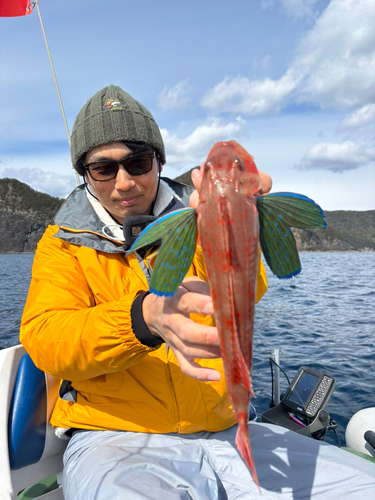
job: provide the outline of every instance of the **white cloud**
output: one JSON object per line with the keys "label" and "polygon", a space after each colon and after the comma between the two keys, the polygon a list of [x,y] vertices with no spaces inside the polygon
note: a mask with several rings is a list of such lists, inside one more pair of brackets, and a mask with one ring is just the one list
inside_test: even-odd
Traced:
{"label": "white cloud", "polygon": [[0,177],[4,178],[7,177],[16,179],[27,184],[34,189],[41,192],[46,193],[54,197],[65,198],[77,185],[74,175],[58,175],[53,172],[47,172],[36,168],[28,169],[30,168],[12,169],[6,168],[0,170]]}
{"label": "white cloud", "polygon": [[338,127],[339,129],[356,128],[366,125],[371,122],[375,120],[375,104],[369,104],[362,107],[356,111],[351,115],[343,120]]}
{"label": "white cloud", "polygon": [[16,179],[27,184],[34,189],[41,192],[46,193],[54,197],[65,198],[77,185],[74,175],[59,175],[53,172],[48,172],[35,168],[25,168],[15,169],[5,168],[0,170],[0,177],[3,178],[7,177]]}
{"label": "white cloud", "polygon": [[70,164],[69,157],[62,155],[52,155],[54,156],[4,157],[0,158],[0,178],[8,177],[16,179],[29,185],[35,190],[49,194],[52,196],[64,198],[77,186],[77,179],[75,173]]}
{"label": "white cloud", "polygon": [[204,95],[201,101],[201,105],[213,114],[224,112],[242,113],[248,115],[253,115],[275,113],[281,110],[286,104],[287,100],[297,83],[289,71],[284,76],[277,81],[272,80],[268,78],[261,80],[254,80],[252,81],[245,77],[241,77],[231,78],[227,77]]}
{"label": "white cloud", "polygon": [[298,49],[298,55],[293,65],[293,70],[305,76],[298,90],[298,102],[305,102],[316,103],[323,108],[331,107],[341,110],[365,105],[375,100],[375,10],[373,0],[332,0],[317,22],[315,26],[302,41]]}
{"label": "white cloud", "polygon": [[353,170],[366,165],[375,160],[375,148],[371,148],[357,144],[351,141],[346,141],[342,143],[320,143],[313,146],[302,158],[300,164],[294,167],[301,170],[313,170],[320,169],[335,172],[341,172],[349,170]]}
{"label": "white cloud", "polygon": [[305,103],[317,105],[324,108],[343,110],[367,105],[375,100],[375,15],[374,0],[332,0],[313,27],[298,44],[295,59],[282,77],[277,80],[266,79],[260,80],[251,80],[245,77],[226,77],[202,97],[201,105],[208,111],[215,114],[223,112],[239,112],[249,115],[276,113],[290,103]]}
{"label": "white cloud", "polygon": [[281,4],[287,14],[297,19],[305,16],[309,17],[313,15],[313,7],[317,2],[317,0],[281,0]]}
{"label": "white cloud", "polygon": [[[194,166],[198,165],[204,160],[212,146],[215,142],[229,140],[246,136],[248,133],[246,127],[246,123],[240,116],[233,122],[225,123],[219,118],[210,119],[204,124],[200,125],[189,135],[182,139],[175,134],[171,134],[165,129],[161,130],[162,135],[167,153],[167,160],[166,171],[168,172],[170,165],[175,170],[179,170],[184,171]],[[175,171],[174,175],[170,174],[172,178],[178,175]]]}
{"label": "white cloud", "polygon": [[285,171],[277,179],[275,175],[273,191],[284,191],[304,194],[312,199],[321,206],[323,210],[375,210],[375,194],[373,188],[375,181],[375,169],[369,164],[368,166],[362,167],[360,175],[357,170],[348,170],[339,175],[335,172],[322,170],[318,171],[311,170],[299,171],[291,170],[292,177]]}
{"label": "white cloud", "polygon": [[261,2],[261,6],[263,10],[265,10],[273,6],[274,5],[274,1],[272,0],[262,0]]}
{"label": "white cloud", "polygon": [[182,80],[173,87],[169,89],[166,84],[162,91],[158,97],[158,104],[160,108],[166,111],[181,111],[185,110],[189,106],[191,99],[190,95],[191,95],[192,88],[187,80]]}

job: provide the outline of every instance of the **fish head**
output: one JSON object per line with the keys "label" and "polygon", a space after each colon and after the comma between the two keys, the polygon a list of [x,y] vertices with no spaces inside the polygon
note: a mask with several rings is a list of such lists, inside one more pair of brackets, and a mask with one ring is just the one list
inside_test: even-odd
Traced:
{"label": "fish head", "polygon": [[222,185],[223,193],[225,197],[225,188],[230,185],[234,186],[235,190],[239,192],[246,197],[251,197],[259,193],[261,186],[260,177],[252,156],[239,144],[232,140],[227,142],[219,142],[214,145],[210,151],[203,168],[202,187],[201,194],[208,192],[213,183]]}

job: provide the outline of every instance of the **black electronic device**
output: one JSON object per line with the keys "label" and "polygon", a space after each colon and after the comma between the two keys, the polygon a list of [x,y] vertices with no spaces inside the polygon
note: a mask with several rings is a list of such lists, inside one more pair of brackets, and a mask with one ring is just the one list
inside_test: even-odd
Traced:
{"label": "black electronic device", "polygon": [[[135,241],[146,227],[157,219],[157,217],[148,215],[136,215],[126,217],[123,222],[123,231],[125,242],[124,249],[129,250]],[[156,246],[160,245],[161,241],[160,240],[153,243]]]}
{"label": "black electronic device", "polygon": [[316,417],[320,410],[324,408],[334,389],[335,381],[331,376],[308,367],[302,366],[298,371],[281,402],[285,406],[294,412],[306,418],[313,419]]}

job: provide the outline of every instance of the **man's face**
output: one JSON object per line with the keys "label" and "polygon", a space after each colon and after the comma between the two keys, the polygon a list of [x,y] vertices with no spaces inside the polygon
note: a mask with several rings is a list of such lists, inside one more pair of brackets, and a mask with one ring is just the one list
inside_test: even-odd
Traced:
{"label": "man's face", "polygon": [[[90,175],[86,172],[86,181],[91,187],[92,192],[111,215],[121,224],[126,217],[133,215],[146,215],[150,214],[152,203],[156,195],[158,180],[158,160],[154,157],[152,170],[145,174],[137,176],[132,176],[125,171],[124,167],[120,165],[117,175],[115,179],[103,182],[99,182],[92,179]],[[131,150],[121,142],[115,142],[94,148],[85,154],[84,164],[105,160],[120,160],[133,154]]]}

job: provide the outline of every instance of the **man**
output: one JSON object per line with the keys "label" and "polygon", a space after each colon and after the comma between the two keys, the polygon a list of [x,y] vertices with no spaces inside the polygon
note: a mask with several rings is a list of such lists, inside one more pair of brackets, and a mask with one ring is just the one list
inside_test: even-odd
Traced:
{"label": "man", "polygon": [[[189,203],[197,204],[197,193],[160,176],[165,159],[164,145],[158,127],[149,111],[120,88],[110,85],[93,96],[80,111],[73,126],[71,152],[73,166],[85,180],[67,199],[55,218],[56,225],[48,228],[37,248],[29,294],[22,320],[20,339],[39,368],[63,380],[51,421],[58,436],[71,438],[65,453],[63,487],[66,500],[165,499],[226,499],[258,497],[259,493],[235,446],[236,424],[226,389],[216,330],[212,322],[213,311],[201,249],[197,248],[192,265],[182,285],[173,297],[157,297],[147,292],[153,250],[124,256],[134,238],[150,219],[180,208]],[[285,473],[275,474],[268,469],[275,458],[268,447],[284,441],[284,431],[259,424],[252,432],[252,443],[259,452],[263,465],[256,463],[265,498],[291,498],[289,490],[284,494],[281,487]],[[265,271],[260,265],[257,286],[258,301],[266,289]],[[270,177],[261,173],[265,191],[270,189]],[[195,186],[199,189],[200,175],[197,170],[193,175]]]}

